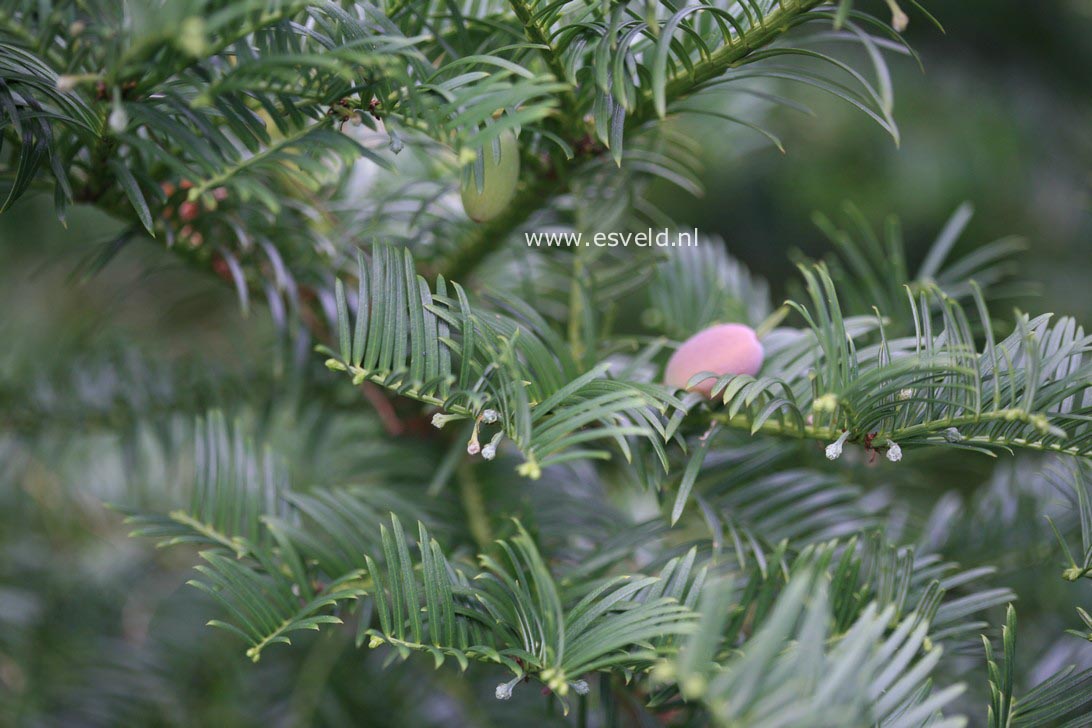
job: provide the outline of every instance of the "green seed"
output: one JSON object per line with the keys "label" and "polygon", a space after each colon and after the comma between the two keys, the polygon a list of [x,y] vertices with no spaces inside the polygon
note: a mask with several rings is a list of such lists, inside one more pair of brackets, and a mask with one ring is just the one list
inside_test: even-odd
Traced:
{"label": "green seed", "polygon": [[484,222],[494,219],[508,206],[515,194],[520,170],[520,161],[518,145],[515,135],[509,130],[499,136],[500,157],[497,159],[495,145],[491,142],[487,143],[483,150],[484,161],[482,178],[479,191],[479,180],[475,179],[474,163],[464,169],[461,195],[464,209],[469,217],[476,222]]}

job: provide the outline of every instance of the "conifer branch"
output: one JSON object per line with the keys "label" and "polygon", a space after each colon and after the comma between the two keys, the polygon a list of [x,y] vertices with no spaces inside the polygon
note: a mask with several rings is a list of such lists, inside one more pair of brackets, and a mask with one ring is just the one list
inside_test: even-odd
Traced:
{"label": "conifer branch", "polygon": [[[4,598],[15,618],[0,620],[1,676],[18,704],[0,701],[0,718],[52,723],[90,714],[105,723],[209,722],[176,712],[178,663],[236,669],[171,610],[144,604],[144,587],[124,562],[79,581],[84,553],[65,564],[63,588],[76,599],[131,592],[125,616],[157,614],[142,639],[89,647],[51,613],[58,582],[40,568],[38,520],[58,530],[90,513],[85,494],[60,481],[104,477],[131,534],[199,553],[193,584],[220,610],[206,623],[241,640],[240,654],[274,665],[262,676],[299,675],[292,643],[304,631],[337,630],[336,640],[310,651],[296,710],[351,715],[370,702],[399,700],[407,725],[434,705],[420,698],[436,669],[447,683],[444,715],[485,716],[536,680],[549,705],[605,725],[622,710],[637,724],[961,726],[955,707],[981,702],[990,726],[1073,722],[1087,712],[1090,673],[1065,668],[1028,691],[1016,675],[1015,613],[1010,607],[998,640],[985,639],[981,686],[962,676],[974,640],[1016,595],[1005,583],[1014,565],[1050,560],[1061,590],[1092,576],[1092,336],[1068,316],[992,316],[1020,242],[1002,238],[947,262],[972,212],[958,207],[913,275],[896,221],[878,233],[850,206],[847,229],[817,215],[832,255],[799,265],[802,284],[781,307],[718,239],[664,257],[593,248],[506,265],[526,227],[673,225],[648,194],[656,180],[698,192],[703,148],[664,118],[699,114],[781,143],[758,115],[766,103],[800,109],[779,87],[798,84],[832,94],[898,137],[886,52],[915,56],[898,34],[907,17],[890,0],[891,25],[847,0],[638,1],[338,2],[239,0],[101,3],[0,0],[0,211],[31,194],[52,193],[60,218],[72,202],[94,205],[125,228],[78,267],[89,277],[132,241],[147,241],[235,288],[243,313],[262,300],[274,325],[273,356],[239,346],[224,352],[228,375],[195,350],[196,371],[154,367],[179,342],[157,338],[140,352],[78,337],[44,314],[29,345],[3,356],[0,474],[21,486],[0,490]],[[685,383],[666,372],[697,332],[728,322],[748,326],[754,373],[697,372]],[[480,167],[515,138],[522,171],[487,207],[451,194]],[[945,493],[937,463],[902,455],[923,447],[986,452],[1029,450],[1033,456],[969,463],[958,489]],[[69,641],[82,654],[123,657],[91,671],[87,689],[23,687],[25,677],[69,669]],[[42,635],[49,661],[25,671],[6,654]],[[872,471],[837,461],[847,447],[890,460]],[[146,553],[135,572],[170,573],[178,562]],[[927,474],[939,485],[924,498],[902,486]],[[95,512],[89,532],[97,544],[112,525]],[[762,102],[752,113],[725,106],[738,96]],[[543,714],[520,699],[513,709],[532,723]],[[340,654],[349,639],[376,659]],[[689,390],[714,375],[711,400]],[[37,710],[60,696],[60,718]],[[989,699],[954,702],[968,688]],[[844,41],[864,52],[842,58]]]}
{"label": "conifer branch", "polygon": [[[662,82],[653,81],[650,88],[641,91],[641,101],[624,118],[624,130],[631,135],[646,130],[650,122],[666,114],[666,99],[673,103],[684,99],[768,46],[794,27],[814,9],[824,4],[826,0],[791,0],[774,7],[768,15],[759,17],[746,31],[736,24],[738,35],[729,35],[721,47]],[[554,199],[571,191],[571,182],[586,157],[580,154],[574,159],[567,159],[554,152],[545,178],[540,174],[524,186],[511,205],[514,210],[480,227],[469,230],[458,242],[452,255],[439,269],[448,279],[465,280],[479,264],[493,252],[508,244],[514,231],[527,220],[531,211]],[[572,149],[585,149],[583,125],[579,123],[565,140]],[[527,29],[540,42],[544,32],[536,25]],[[592,154],[599,157],[606,157],[610,150],[605,148]],[[564,68],[552,70],[558,78],[565,79]],[[569,118],[575,120],[579,112],[570,108]],[[606,130],[599,129],[597,134],[606,139]],[[557,59],[557,54],[551,51],[549,58]],[[514,0],[521,7],[523,0]]]}

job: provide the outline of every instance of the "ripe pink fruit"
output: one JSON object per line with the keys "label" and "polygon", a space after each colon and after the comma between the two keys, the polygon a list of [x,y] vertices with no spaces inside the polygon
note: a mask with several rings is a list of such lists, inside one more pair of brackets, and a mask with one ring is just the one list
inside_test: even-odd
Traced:
{"label": "ripe pink fruit", "polygon": [[[760,369],[764,358],[763,347],[759,342],[753,329],[743,324],[732,323],[715,325],[699,332],[688,339],[678,348],[667,364],[665,375],[666,385],[685,389],[690,378],[703,371],[713,372],[719,377],[729,374],[756,375]],[[709,398],[717,378],[709,377],[689,388]]]}

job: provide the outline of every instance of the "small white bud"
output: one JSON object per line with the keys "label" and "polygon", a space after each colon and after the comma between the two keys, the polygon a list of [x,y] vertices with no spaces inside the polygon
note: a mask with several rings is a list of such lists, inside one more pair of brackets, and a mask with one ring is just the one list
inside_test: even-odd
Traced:
{"label": "small white bud", "polygon": [[913,389],[909,388],[902,388],[898,393],[898,399],[902,401],[908,400],[914,395]]}
{"label": "small white bud", "polygon": [[497,411],[493,409],[484,409],[481,414],[481,421],[485,424],[493,424],[497,422],[499,418],[499,415]]}
{"label": "small white bud", "polygon": [[128,115],[121,104],[115,105],[108,118],[108,122],[110,129],[116,133],[120,133],[124,131],[128,125],[129,121]]}
{"label": "small white bud", "polygon": [[467,449],[467,453],[470,455],[477,455],[481,450],[481,446],[479,442],[475,436],[468,442]]}
{"label": "small white bud", "polygon": [[843,445],[848,438],[850,433],[846,430],[837,440],[826,447],[825,452],[827,458],[832,461],[838,459],[841,455],[843,451]]}
{"label": "small white bud", "polygon": [[893,29],[901,33],[906,29],[909,23],[909,18],[899,6],[896,0],[886,0],[891,12],[892,16],[891,24]]}
{"label": "small white bud", "polygon": [[389,149],[395,154],[400,153],[405,147],[405,142],[396,130],[391,129],[389,132]]}
{"label": "small white bud", "polygon": [[444,427],[449,422],[464,419],[464,416],[459,414],[448,414],[437,412],[432,416],[431,423],[435,428],[440,429]]}
{"label": "small white bud", "polygon": [[514,686],[519,682],[520,678],[518,677],[508,682],[500,684],[496,687],[495,694],[496,699],[501,700],[509,700],[512,696]]}
{"label": "small white bud", "polygon": [[586,695],[589,693],[590,689],[588,682],[584,680],[575,680],[570,683],[570,685],[575,692],[579,695]]}
{"label": "small white bud", "polygon": [[56,85],[56,91],[63,93],[67,93],[74,90],[79,81],[79,77],[71,75],[62,75],[57,78]]}
{"label": "small white bud", "polygon": [[902,458],[902,452],[901,448],[897,443],[889,441],[889,445],[886,454],[887,459],[892,462],[899,462]]}
{"label": "small white bud", "polygon": [[491,460],[495,458],[499,443],[503,437],[504,433],[502,431],[496,433],[491,439],[483,448],[481,452],[483,458],[487,460]]}
{"label": "small white bud", "polygon": [[956,443],[962,441],[963,437],[960,431],[954,427],[950,427],[944,430],[943,435],[945,440],[950,443]]}

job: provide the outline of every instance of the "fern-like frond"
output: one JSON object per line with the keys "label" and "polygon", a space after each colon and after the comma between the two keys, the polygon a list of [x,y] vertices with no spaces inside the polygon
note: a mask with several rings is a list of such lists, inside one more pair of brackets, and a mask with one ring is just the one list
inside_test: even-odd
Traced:
{"label": "fern-like frond", "polygon": [[[974,296],[986,330],[986,345],[979,351],[963,308],[935,287],[909,297],[916,335],[893,339],[886,338],[884,320],[845,317],[832,278],[821,264],[803,269],[811,305],[788,302],[807,321],[810,331],[775,331],[766,338],[767,361],[759,377],[722,377],[713,392],[727,407],[711,418],[732,426],[835,441],[828,453],[835,459],[847,440],[887,451],[890,460],[901,458],[901,445],[943,445],[981,450],[1026,448],[1087,456],[1092,450],[1092,434],[1087,421],[1092,401],[1092,361],[1088,357],[1092,340],[1072,319],[1060,318],[1052,326],[1050,314],[1032,318],[1019,314],[1013,334],[996,342],[981,295]],[[939,318],[939,332],[934,330],[933,316]]]}
{"label": "fern-like frond", "polygon": [[699,438],[679,478],[671,513],[673,524],[681,518],[693,491],[700,499],[700,514],[721,543],[728,533],[738,543],[737,527],[760,533],[769,544],[788,539],[799,546],[862,532],[880,524],[882,499],[874,497],[866,504],[864,490],[840,474],[790,466],[790,457],[797,450],[777,442],[752,441],[729,429],[716,425]]}
{"label": "fern-like frond", "polygon": [[[737,605],[724,632],[727,646],[744,641],[765,619],[790,575],[806,571],[819,573],[830,583],[832,627],[837,634],[847,630],[869,603],[892,608],[895,621],[914,613],[930,625],[927,635],[930,642],[961,651],[974,644],[975,635],[988,626],[984,615],[1016,598],[1011,589],[989,585],[995,569],[991,567],[964,568],[933,551],[891,544],[875,529],[842,538],[808,543],[807,537],[795,540],[768,538],[761,521],[751,524],[724,519],[723,530],[706,539],[682,540],[660,520],[624,530],[584,557],[581,563],[566,572],[566,580],[577,582],[598,577],[620,559],[634,558],[645,549],[655,549],[662,555],[648,566],[668,572],[688,564],[680,573],[708,573],[735,578]],[[707,503],[703,511],[713,510]]]}
{"label": "fern-like frond", "polygon": [[702,623],[676,659],[661,671],[675,680],[686,697],[703,701],[719,725],[753,724],[834,726],[880,723],[893,726],[964,725],[961,718],[940,718],[940,711],[965,689],[960,684],[933,693],[928,677],[942,656],[940,648],[925,649],[927,622],[910,615],[893,625],[894,608],[869,604],[843,635],[831,635],[831,599],[826,584],[805,570],[791,579],[770,615],[741,650],[730,659],[713,661],[732,607],[732,586],[725,582],[710,590],[702,605]]}
{"label": "fern-like frond", "polygon": [[0,138],[11,133],[18,141],[19,155],[6,164],[0,156],[0,176],[8,177],[6,189],[0,189],[0,213],[7,209],[31,186],[42,167],[47,165],[55,181],[55,199],[61,213],[73,195],[66,160],[70,152],[61,129],[82,138],[93,137],[102,128],[102,121],[79,95],[58,85],[58,75],[48,62],[29,51],[4,41],[4,35],[0,36]]}
{"label": "fern-like frond", "polygon": [[[348,372],[356,385],[370,380],[397,393],[443,409],[433,420],[440,425],[450,419],[473,418],[475,427],[467,452],[493,457],[503,435],[509,437],[526,459],[519,472],[537,478],[543,467],[575,458],[605,458],[607,451],[583,449],[582,444],[607,439],[629,454],[628,436],[640,436],[663,453],[663,442],[672,436],[664,414],[684,405],[661,385],[610,378],[607,362],[581,373],[566,346],[529,305],[511,297],[496,299],[497,312],[480,312],[472,307],[462,287],[439,278],[434,293],[417,273],[408,250],[401,254],[385,246],[376,246],[370,270],[359,258],[356,315],[350,318],[348,298],[338,282],[338,353],[327,349],[329,367]],[[486,428],[496,422],[498,431],[484,444]]]}
{"label": "fern-like frond", "polygon": [[441,548],[421,526],[414,557],[399,521],[394,517],[391,529],[383,529],[384,566],[369,557],[370,595],[376,602],[380,626],[363,631],[373,646],[388,642],[405,655],[414,650],[432,654],[438,666],[451,656],[465,669],[470,659],[503,664],[516,675],[513,680],[497,688],[497,698],[508,699],[514,686],[525,677],[536,677],[563,701],[572,689],[584,694],[588,684],[581,677],[591,672],[621,669],[631,672],[644,670],[669,648],[671,636],[687,632],[695,613],[682,602],[695,602],[697,586],[689,581],[689,564],[676,571],[678,561],[658,578],[635,576],[615,577],[593,585],[582,598],[563,594],[529,534],[520,525],[512,538],[497,542],[498,555],[481,554],[482,571],[469,576],[446,559]]}
{"label": "fern-like frond", "polygon": [[759,327],[771,314],[770,295],[767,283],[752,274],[729,254],[723,242],[716,238],[703,238],[698,246],[674,249],[664,262],[657,266],[647,291],[652,316],[651,327],[674,339],[682,340],[712,324],[730,321],[746,323],[754,328]]}
{"label": "fern-like frond", "polygon": [[1092,469],[1087,462],[1075,461],[1067,462],[1057,461],[1050,464],[1044,474],[1045,479],[1064,497],[1068,505],[1076,515],[1079,524],[1080,544],[1075,556],[1052,520],[1047,518],[1069,565],[1063,572],[1063,578],[1069,581],[1076,581],[1081,578],[1092,578]]}
{"label": "fern-like frond", "polygon": [[[353,585],[359,576],[354,572],[320,589],[313,588],[303,576],[303,567],[298,556],[287,542],[280,542],[281,563],[274,563],[271,558],[258,551],[256,558],[260,571],[241,561],[214,551],[202,552],[201,556],[208,563],[196,567],[203,578],[191,580],[189,584],[206,592],[219,601],[231,616],[231,621],[209,620],[209,625],[227,630],[239,636],[249,644],[246,654],[257,663],[264,649],[273,644],[291,644],[289,633],[301,630],[318,630],[320,624],[340,624],[342,620],[328,611],[342,602],[358,598],[364,593]],[[291,569],[291,577],[282,572],[282,566]]]}
{"label": "fern-like frond", "polygon": [[226,549],[241,557],[257,553],[272,542],[262,523],[263,518],[286,512],[285,494],[288,486],[286,470],[268,446],[259,451],[240,426],[229,428],[222,413],[213,411],[206,420],[197,420],[193,480],[187,487],[188,503],[163,515],[119,507],[128,514],[125,522],[134,527],[131,536],[156,538],[160,547],[189,543]]}
{"label": "fern-like frond", "polygon": [[856,206],[846,203],[844,211],[845,222],[840,226],[826,216],[818,213],[813,216],[816,225],[835,248],[838,256],[830,261],[830,274],[841,297],[840,302],[846,315],[870,315],[877,309],[890,319],[886,326],[887,332],[905,336],[914,330],[913,312],[903,304],[908,290],[917,295],[934,285],[951,298],[964,304],[973,303],[977,289],[985,301],[1018,291],[1019,287],[1008,282],[1018,265],[1014,257],[1028,246],[1018,237],[1006,237],[977,247],[957,260],[950,261],[951,252],[973,217],[973,208],[965,203],[955,210],[932,243],[919,269],[912,274],[906,257],[900,223],[896,216],[888,216],[880,232],[875,229]]}
{"label": "fern-like frond", "polygon": [[495,631],[469,587],[466,577],[454,570],[438,545],[421,523],[416,547],[419,557],[414,559],[400,521],[393,516],[390,529],[381,524],[381,548],[376,557],[365,556],[371,585],[367,590],[377,608],[379,619],[378,628],[369,628],[362,623],[357,642],[368,636],[371,648],[386,643],[393,645],[405,658],[414,650],[427,652],[434,657],[436,667],[441,666],[447,657],[453,657],[464,670],[472,659],[482,659],[501,663],[518,673],[519,665],[515,656],[496,649]]}
{"label": "fern-like frond", "polygon": [[1006,613],[1006,622],[1001,631],[1002,655],[995,658],[993,645],[984,635],[982,639],[985,651],[990,689],[990,702],[987,713],[988,728],[1037,728],[1045,726],[1079,726],[1086,723],[1092,706],[1092,669],[1079,671],[1072,665],[1061,669],[1017,699],[1014,681],[1016,650],[1016,611],[1010,604]]}

